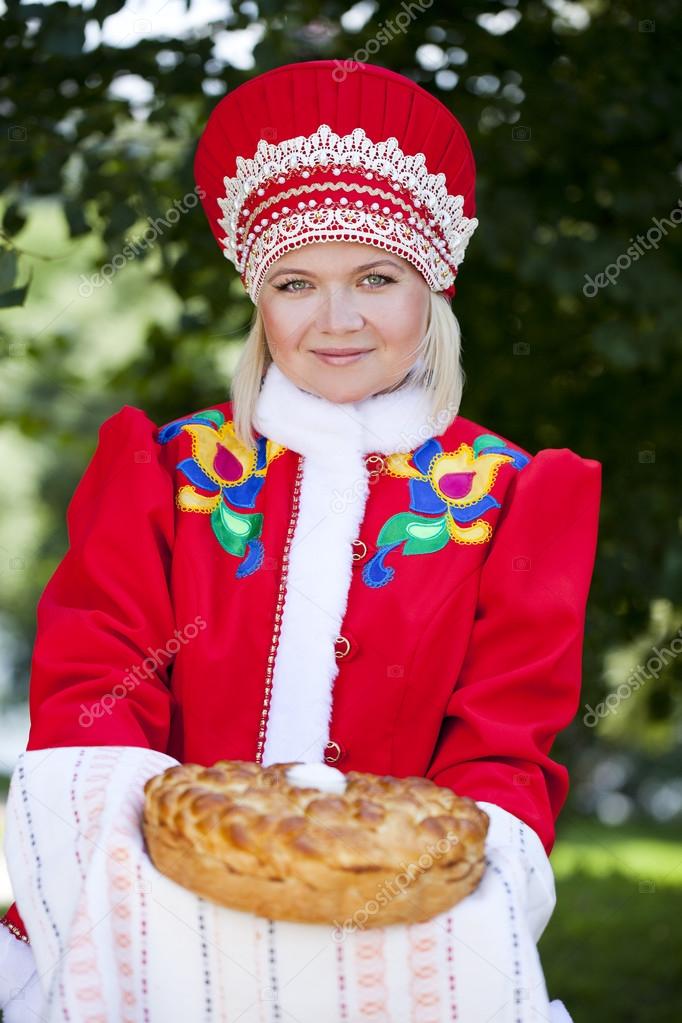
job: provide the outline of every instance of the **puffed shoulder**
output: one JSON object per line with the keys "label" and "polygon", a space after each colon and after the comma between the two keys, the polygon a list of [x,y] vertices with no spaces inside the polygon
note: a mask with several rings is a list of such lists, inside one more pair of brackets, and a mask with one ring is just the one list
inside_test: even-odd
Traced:
{"label": "puffed shoulder", "polygon": [[505,495],[486,561],[481,593],[490,602],[518,599],[519,585],[528,598],[532,593],[535,603],[575,609],[579,616],[583,614],[595,561],[599,524],[602,466],[599,461],[582,457],[569,448],[539,450],[525,466],[513,474]]}
{"label": "puffed shoulder", "polygon": [[139,436],[151,437],[158,445],[164,445],[180,434],[184,426],[191,424],[213,425],[220,428],[232,415],[232,402],[225,402],[216,406],[195,411],[174,419],[162,425],[157,425],[144,410],[132,405],[124,405],[100,425],[100,436],[130,437]]}
{"label": "puffed shoulder", "polygon": [[[103,447],[109,450],[125,450],[131,445],[140,444],[140,450],[146,450],[150,452],[158,430],[157,424],[149,417],[145,411],[135,406],[126,404],[102,422],[98,431],[99,442],[97,446],[97,455]],[[144,455],[139,455],[139,461],[145,462]]]}
{"label": "puffed shoulder", "polygon": [[109,465],[113,459],[117,464],[117,468],[126,473],[133,467],[147,466],[149,470],[145,477],[150,480],[160,471],[165,476],[172,477],[175,465],[175,452],[169,450],[166,444],[168,427],[160,426],[141,408],[127,404],[101,423],[99,430],[99,440],[94,458],[95,462]]}
{"label": "puffed shoulder", "polygon": [[94,532],[111,533],[110,544],[115,536],[123,543],[125,531],[123,524],[128,524],[127,544],[136,538],[141,542],[145,530],[141,528],[142,521],[156,531],[157,540],[164,536],[170,545],[174,530],[173,507],[174,483],[174,461],[157,442],[158,425],[141,408],[126,404],[101,423],[94,452],[74,492],[65,515],[71,542],[92,542]]}
{"label": "puffed shoulder", "polygon": [[158,430],[157,424],[153,422],[144,410],[134,406],[125,404],[118,411],[103,421],[99,429],[100,436],[114,434],[122,436],[132,435],[136,432],[153,436]]}
{"label": "puffed shoulder", "polygon": [[533,457],[530,463],[550,466],[551,470],[546,471],[581,473],[586,474],[601,474],[601,462],[594,459],[585,458],[568,448],[547,448],[539,450]]}
{"label": "puffed shoulder", "polygon": [[558,524],[569,520],[574,528],[577,519],[583,519],[593,526],[595,513],[599,508],[601,496],[602,464],[596,460],[582,457],[569,448],[549,448],[539,450],[522,469],[514,473],[507,491],[499,523],[509,516],[516,519],[523,515],[529,523]]}

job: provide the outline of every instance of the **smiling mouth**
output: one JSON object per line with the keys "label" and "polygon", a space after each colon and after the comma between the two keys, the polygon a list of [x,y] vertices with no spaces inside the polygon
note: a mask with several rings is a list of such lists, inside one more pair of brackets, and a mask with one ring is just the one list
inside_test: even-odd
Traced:
{"label": "smiling mouth", "polygon": [[362,354],[366,354],[372,350],[353,349],[347,348],[349,349],[325,350],[313,350],[315,354],[334,356],[338,356],[341,357]]}
{"label": "smiling mouth", "polygon": [[369,354],[372,350],[340,350],[333,351],[313,350],[313,354],[325,364],[339,367],[360,361]]}

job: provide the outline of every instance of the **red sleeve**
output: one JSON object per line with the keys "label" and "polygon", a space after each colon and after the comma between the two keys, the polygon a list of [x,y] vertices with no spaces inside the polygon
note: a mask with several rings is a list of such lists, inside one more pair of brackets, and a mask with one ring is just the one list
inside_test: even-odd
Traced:
{"label": "red sleeve", "polygon": [[555,822],[568,794],[568,770],[548,756],[556,735],[573,721],[580,699],[585,611],[595,558],[601,489],[601,464],[564,449],[543,449],[521,470],[514,474],[482,568],[476,613],[461,673],[451,695],[427,777],[461,795],[493,803],[517,816],[537,832],[548,856],[555,841]]}
{"label": "red sleeve", "polygon": [[11,931],[18,940],[22,940],[30,944],[28,936],[22,919],[16,907],[16,903],[12,903],[5,914],[0,920],[0,924],[3,925]]}
{"label": "red sleeve", "polygon": [[161,449],[155,440],[156,426],[139,408],[125,406],[100,426],[98,446],[72,497],[67,513],[69,549],[45,587],[37,605],[37,628],[32,657],[29,693],[31,726],[27,750],[76,745],[122,745],[146,747],[166,752],[170,728],[171,703],[169,678],[172,655],[164,648],[174,636],[175,625],[170,586],[174,520],[174,495],[172,473],[161,463]]}

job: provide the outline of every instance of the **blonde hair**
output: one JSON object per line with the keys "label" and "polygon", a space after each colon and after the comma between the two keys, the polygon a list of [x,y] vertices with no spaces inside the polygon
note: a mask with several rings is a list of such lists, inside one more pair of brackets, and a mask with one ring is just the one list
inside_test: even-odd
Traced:
{"label": "blonde hair", "polygon": [[[399,387],[403,387],[409,382],[421,383],[431,394],[431,415],[436,419],[439,433],[443,432],[458,414],[466,376],[461,363],[461,334],[459,324],[448,299],[439,293],[431,291],[429,319],[426,331],[416,350],[416,361]],[[238,438],[250,448],[257,443],[253,427],[253,419],[263,378],[273,360],[268,347],[264,324],[260,309],[256,306],[247,338],[234,371],[231,385],[234,427]]]}

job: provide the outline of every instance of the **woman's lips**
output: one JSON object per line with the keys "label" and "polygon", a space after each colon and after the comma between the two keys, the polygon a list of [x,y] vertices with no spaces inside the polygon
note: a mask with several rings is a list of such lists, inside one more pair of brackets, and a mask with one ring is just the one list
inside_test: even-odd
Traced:
{"label": "woman's lips", "polygon": [[373,350],[364,350],[349,354],[338,354],[320,351],[313,352],[320,360],[330,365],[345,365],[359,361],[370,353]]}

